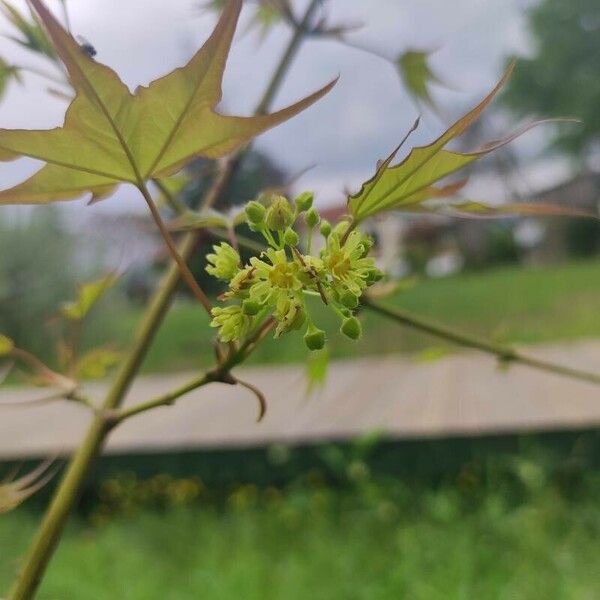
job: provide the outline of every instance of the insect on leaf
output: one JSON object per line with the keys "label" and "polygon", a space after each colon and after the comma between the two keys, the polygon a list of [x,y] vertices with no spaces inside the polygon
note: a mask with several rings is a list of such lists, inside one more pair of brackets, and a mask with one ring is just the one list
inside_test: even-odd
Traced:
{"label": "insect on leaf", "polygon": [[[354,225],[373,215],[392,210],[402,210],[414,212],[425,211],[423,204],[430,200],[450,197],[457,193],[465,184],[466,180],[442,186],[433,185],[444,178],[456,172],[515,139],[533,127],[549,121],[542,121],[528,125],[503,139],[492,142],[475,151],[463,153],[445,149],[448,143],[462,134],[478,119],[507,81],[513,69],[511,65],[493,90],[473,109],[461,118],[430,145],[413,148],[406,158],[397,165],[391,166],[401,146],[399,146],[378,166],[375,175],[363,185],[359,192],[349,197],[348,208]],[[538,206],[538,214],[557,214],[559,207],[553,207],[552,211],[544,213]],[[512,205],[510,212],[521,213],[520,205]],[[560,214],[574,214],[570,211],[562,209]]]}
{"label": "insect on leaf", "polygon": [[402,80],[407,91],[415,100],[418,103],[422,102],[437,111],[437,106],[431,94],[430,88],[431,84],[443,85],[443,83],[433,71],[428,63],[431,51],[415,50],[408,50],[399,55],[396,61],[396,64]]}
{"label": "insect on leaf", "polygon": [[45,161],[46,165],[29,179],[13,188],[0,192],[0,204],[32,204],[77,198],[90,191],[96,198],[108,196],[118,184],[128,182],[138,186],[146,180],[168,176],[196,157],[215,159],[230,153],[250,141],[253,137],[301,112],[330,90],[334,82],[290,107],[274,113],[252,117],[238,117],[222,115],[214,110],[221,99],[221,85],[223,74],[242,4],[241,0],[230,0],[210,38],[186,65],[132,93],[113,70],[91,58],[53,16],[41,0],[30,0],[67,70],[76,95],[68,108],[63,126],[50,130],[0,130],[0,159],[9,160],[24,156]]}
{"label": "insect on leaf", "polygon": [[70,320],[77,321],[84,319],[93,307],[100,299],[116,282],[119,277],[114,274],[110,274],[97,280],[83,284],[79,286],[77,296],[75,300],[71,302],[64,303],[61,308],[61,312],[62,316]]}

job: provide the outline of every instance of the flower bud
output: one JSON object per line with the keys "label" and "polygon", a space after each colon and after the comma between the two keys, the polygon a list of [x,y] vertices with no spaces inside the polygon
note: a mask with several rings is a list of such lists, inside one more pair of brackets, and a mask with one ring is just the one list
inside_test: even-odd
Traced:
{"label": "flower bud", "polygon": [[274,196],[271,204],[267,210],[266,215],[266,223],[270,230],[282,231],[291,226],[294,221],[294,215],[288,200],[282,196]]}
{"label": "flower bud", "polygon": [[299,212],[303,212],[307,211],[311,208],[313,204],[314,196],[313,192],[308,191],[302,193],[296,197],[294,201],[297,208]]}
{"label": "flower bud", "polygon": [[257,302],[250,299],[247,299],[242,302],[242,308],[245,315],[251,316],[255,316],[261,309],[261,304]]}
{"label": "flower bud", "polygon": [[382,280],[384,276],[383,272],[375,267],[372,267],[368,272],[365,280],[368,285],[371,285]]}
{"label": "flower bud", "polygon": [[283,239],[286,245],[294,247],[298,245],[300,240],[298,235],[292,228],[287,228],[284,234]]}
{"label": "flower bud", "polygon": [[305,216],[305,220],[308,227],[312,228],[319,224],[320,220],[320,216],[315,208],[312,208],[306,212]]}
{"label": "flower bud", "polygon": [[339,298],[342,305],[349,309],[354,309],[358,307],[359,301],[358,297],[354,294],[347,290],[340,294]]}
{"label": "flower bud", "polygon": [[341,220],[343,221],[338,222],[333,229],[333,233],[337,235],[341,238],[345,235],[350,225],[350,222],[346,220]]}
{"label": "flower bud", "polygon": [[321,221],[320,229],[320,233],[326,238],[329,236],[332,230],[332,227],[329,221],[325,220]]}
{"label": "flower bud", "polygon": [[362,333],[362,327],[359,320],[355,317],[350,317],[345,319],[344,320],[340,329],[341,333],[353,340],[357,340],[361,337]]}
{"label": "flower bud", "polygon": [[324,347],[326,339],[325,332],[319,329],[311,322],[308,327],[307,331],[304,337],[304,341],[306,345],[311,351],[315,351],[320,350]]}
{"label": "flower bud", "polygon": [[248,203],[245,208],[245,211],[248,222],[251,224],[257,225],[263,223],[264,221],[266,210],[264,206],[259,202],[253,200]]}

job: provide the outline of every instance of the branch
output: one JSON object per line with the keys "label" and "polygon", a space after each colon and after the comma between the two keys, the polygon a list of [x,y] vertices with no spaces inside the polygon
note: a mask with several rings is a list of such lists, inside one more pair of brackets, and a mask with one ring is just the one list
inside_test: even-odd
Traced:
{"label": "branch", "polygon": [[397,307],[389,307],[367,298],[363,298],[363,305],[368,309],[380,315],[395,321],[403,325],[426,333],[438,338],[444,339],[458,345],[471,348],[494,355],[504,363],[518,363],[536,369],[574,379],[600,385],[600,375],[532,357],[509,346],[499,344],[444,326],[407,312]]}
{"label": "branch", "polygon": [[111,412],[106,412],[105,415],[111,428],[115,427],[132,417],[160,407],[170,406],[174,404],[176,400],[190,392],[200,388],[212,381],[206,373],[200,377],[192,380],[183,386],[166,394],[124,410]]}
{"label": "branch", "polygon": [[160,213],[145,184],[141,183],[138,188],[142,194],[149,208],[153,218],[162,236],[173,259],[180,270],[181,276],[197,299],[202,305],[208,314],[211,315],[212,306],[207,296],[197,282],[194,276],[188,266],[186,260],[181,256],[171,235],[160,214]]}
{"label": "branch", "polygon": [[111,429],[132,417],[136,416],[160,407],[172,406],[181,397],[210,383],[219,382],[231,385],[240,385],[251,391],[257,397],[260,406],[259,421],[263,418],[266,411],[266,401],[261,392],[254,386],[244,381],[239,380],[231,375],[231,370],[236,366],[247,359],[261,341],[273,327],[274,323],[272,319],[267,319],[240,347],[232,351],[227,358],[220,363],[216,368],[194,379],[180,387],[170,392],[127,409],[119,411],[105,411],[105,417]]}

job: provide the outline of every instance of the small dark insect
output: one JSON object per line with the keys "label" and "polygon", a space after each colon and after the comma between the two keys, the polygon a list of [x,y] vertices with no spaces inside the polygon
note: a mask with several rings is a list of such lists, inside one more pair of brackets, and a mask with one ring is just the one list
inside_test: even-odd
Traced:
{"label": "small dark insect", "polygon": [[76,38],[80,46],[81,50],[91,58],[93,58],[98,54],[95,48],[87,39],[82,36],[78,35]]}

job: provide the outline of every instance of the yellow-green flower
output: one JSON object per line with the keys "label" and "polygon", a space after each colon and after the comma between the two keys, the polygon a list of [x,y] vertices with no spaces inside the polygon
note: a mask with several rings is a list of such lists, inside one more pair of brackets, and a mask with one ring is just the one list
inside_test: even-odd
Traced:
{"label": "yellow-green flower", "polygon": [[224,342],[228,342],[241,339],[249,332],[251,321],[250,317],[243,312],[242,306],[237,306],[220,307],[216,307],[211,310],[213,318],[210,326],[219,329],[219,338]]}
{"label": "yellow-green flower", "polygon": [[339,234],[334,232],[328,237],[326,247],[322,255],[323,262],[332,280],[332,287],[341,293],[344,289],[359,297],[367,287],[375,267],[373,259],[365,256],[370,246],[367,238],[355,229],[349,235],[342,246]]}
{"label": "yellow-green flower", "polygon": [[298,329],[304,324],[306,317],[304,305],[298,298],[290,297],[280,296],[277,303],[273,316],[277,322],[277,326],[275,332],[275,338],[289,331]]}
{"label": "yellow-green flower", "polygon": [[206,267],[206,271],[211,275],[217,278],[228,282],[232,280],[240,270],[240,257],[237,251],[227,243],[224,242],[213,246],[214,253],[208,254],[206,258],[209,264]]}
{"label": "yellow-green flower", "polygon": [[288,260],[285,250],[277,250],[270,248],[262,254],[269,262],[253,256],[250,260],[253,282],[249,290],[249,297],[261,304],[276,305],[280,297],[288,297],[303,289],[303,285],[299,277],[300,273],[298,265],[293,261]]}

